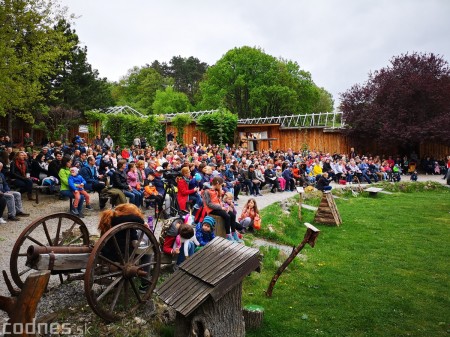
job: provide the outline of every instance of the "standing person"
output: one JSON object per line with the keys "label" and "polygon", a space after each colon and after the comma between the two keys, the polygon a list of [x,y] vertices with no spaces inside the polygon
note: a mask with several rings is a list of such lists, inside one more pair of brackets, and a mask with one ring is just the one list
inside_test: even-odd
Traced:
{"label": "standing person", "polygon": [[111,135],[108,134],[106,138],[105,137],[103,144],[104,142],[104,147],[105,145],[108,149],[112,150],[114,146],[114,142],[112,138],[111,139]]}
{"label": "standing person", "polygon": [[196,185],[193,189],[189,189],[189,184],[191,180],[189,167],[183,167],[181,170],[181,175],[183,176],[177,178],[177,186],[178,188],[177,199],[180,210],[186,211],[187,207],[186,205],[188,200],[193,201],[194,205],[194,209],[193,216],[196,212],[202,205],[202,201],[200,196],[198,193],[199,188]]}
{"label": "standing person", "polygon": [[84,188],[86,182],[83,177],[79,175],[79,171],[77,167],[70,167],[70,175],[68,178],[68,182],[70,189],[74,195],[74,199],[72,209],[72,213],[75,215],[79,215],[77,210],[79,201],[80,201],[80,196],[83,195],[86,201],[86,209],[93,210],[90,204],[90,197]]}
{"label": "standing person", "polygon": [[204,189],[203,194],[204,207],[208,215],[215,215],[220,216],[224,220],[225,226],[226,235],[228,240],[233,241],[239,242],[240,240],[236,231],[236,215],[230,210],[228,206],[224,206],[222,203],[221,198],[223,179],[220,177],[214,177],[212,180],[210,189]]}
{"label": "standing person", "polygon": [[11,165],[10,170],[10,177],[13,181],[15,186],[19,188],[21,192],[27,192],[28,200],[35,200],[32,196],[33,181],[30,178],[30,172],[28,167],[27,154],[23,151],[19,151],[16,155],[15,159]]}
{"label": "standing person", "polygon": [[175,136],[173,131],[170,131],[167,136],[167,142],[172,142],[174,140]]}
{"label": "standing person", "polygon": [[247,231],[251,232],[254,230],[254,226],[255,218],[257,222],[259,218],[260,219],[259,211],[257,206],[256,201],[254,198],[250,198],[243,207],[242,212],[238,219],[239,223],[241,224],[243,228],[243,232]]}
{"label": "standing person", "polygon": [[[9,186],[7,183],[6,178],[2,172],[3,167],[3,163],[0,162],[0,193],[2,197],[6,202],[8,209],[8,220],[19,221],[18,216],[29,216],[29,214],[24,212],[22,203],[21,194],[16,191],[11,191]],[[1,214],[3,214],[3,210]],[[1,211],[1,206],[0,209]]]}
{"label": "standing person", "polygon": [[32,149],[34,145],[34,143],[33,139],[30,135],[29,133],[25,133],[25,135],[23,141],[23,145],[26,151],[30,153],[31,153]]}
{"label": "standing person", "polygon": [[[62,165],[60,170],[58,174],[61,184],[60,193],[61,197],[65,197],[74,198],[74,194],[73,193],[70,189],[68,180],[69,180],[70,173],[70,169],[72,162],[70,158],[71,157],[64,157],[62,161]],[[83,213],[82,212],[82,208],[84,201],[84,195],[80,195],[80,200],[78,204],[78,206],[75,213],[78,212],[78,216],[80,217],[84,217]]]}

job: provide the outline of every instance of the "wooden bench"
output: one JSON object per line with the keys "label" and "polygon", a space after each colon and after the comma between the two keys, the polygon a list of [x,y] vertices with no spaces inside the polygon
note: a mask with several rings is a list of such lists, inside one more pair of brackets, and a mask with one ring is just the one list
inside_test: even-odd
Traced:
{"label": "wooden bench", "polygon": [[[39,204],[39,193],[50,192],[51,190],[49,185],[41,186],[43,185],[33,185],[33,187],[32,189],[35,194],[35,203],[38,204]],[[53,185],[54,191],[59,191],[60,189],[60,185],[55,185],[54,187]]]}
{"label": "wooden bench", "polygon": [[377,197],[378,192],[380,192],[384,189],[380,188],[374,187],[370,187],[364,190],[367,192],[369,192],[369,196],[375,197],[376,195]]}

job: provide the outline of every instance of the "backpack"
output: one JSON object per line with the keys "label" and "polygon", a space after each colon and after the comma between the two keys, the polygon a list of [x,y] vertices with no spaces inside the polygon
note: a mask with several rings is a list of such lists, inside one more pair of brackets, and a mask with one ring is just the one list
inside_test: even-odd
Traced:
{"label": "backpack", "polygon": [[159,240],[160,246],[162,251],[164,245],[165,239],[167,235],[167,233],[171,226],[176,224],[177,222],[184,223],[184,220],[180,217],[172,217],[163,221],[160,235]]}

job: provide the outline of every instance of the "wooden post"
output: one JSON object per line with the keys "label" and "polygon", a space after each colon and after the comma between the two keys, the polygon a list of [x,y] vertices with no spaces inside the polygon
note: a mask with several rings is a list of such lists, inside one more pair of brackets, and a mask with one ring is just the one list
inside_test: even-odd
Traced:
{"label": "wooden post", "polygon": [[[28,331],[34,323],[36,309],[41,297],[47,286],[50,275],[50,271],[46,270],[30,274],[27,278],[22,290],[17,298],[0,296],[0,309],[6,312],[10,318],[5,331],[11,335],[14,331],[10,329],[17,324],[21,325],[20,334],[12,334],[15,336],[20,336],[24,337],[36,335],[27,333],[33,331]],[[7,276],[4,280],[8,283],[10,281],[6,281]],[[3,274],[5,278],[6,273]]]}
{"label": "wooden post", "polygon": [[308,243],[312,247],[314,247],[315,243],[320,232],[317,228],[312,225],[308,223],[304,223],[307,228],[303,241],[296,247],[292,251],[290,255],[283,264],[279,267],[277,271],[273,277],[266,292],[266,297],[271,297],[273,289],[278,279],[282,273],[298,254],[304,247]]}
{"label": "wooden post", "polygon": [[302,220],[302,216],[301,212],[303,200],[303,195],[304,191],[303,187],[296,187],[297,191],[299,194],[299,202],[298,217],[300,221]]}
{"label": "wooden post", "polygon": [[245,326],[246,330],[249,329],[256,329],[260,327],[262,323],[264,315],[264,308],[260,306],[254,305],[246,305],[243,309],[243,315],[245,323]]}

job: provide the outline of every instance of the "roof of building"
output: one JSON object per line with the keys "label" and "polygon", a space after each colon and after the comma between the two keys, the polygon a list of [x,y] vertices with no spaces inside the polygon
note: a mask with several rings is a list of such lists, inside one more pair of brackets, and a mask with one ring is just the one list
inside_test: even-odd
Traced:
{"label": "roof of building", "polygon": [[236,285],[242,281],[247,275],[258,268],[260,264],[259,257],[259,250],[254,248],[247,247],[242,244],[235,243],[220,237],[216,237],[215,239],[180,265],[178,270],[174,273],[162,284],[155,291],[163,301],[174,308],[176,311],[185,316],[190,314],[210,296],[217,301]]}

